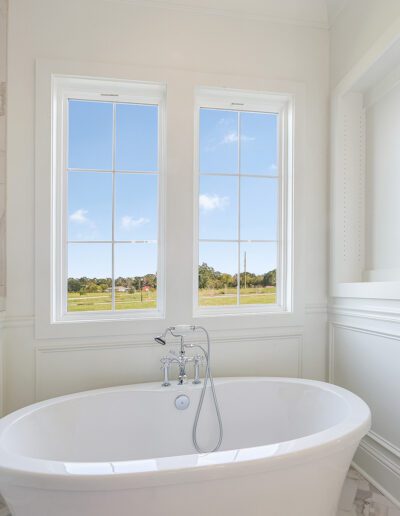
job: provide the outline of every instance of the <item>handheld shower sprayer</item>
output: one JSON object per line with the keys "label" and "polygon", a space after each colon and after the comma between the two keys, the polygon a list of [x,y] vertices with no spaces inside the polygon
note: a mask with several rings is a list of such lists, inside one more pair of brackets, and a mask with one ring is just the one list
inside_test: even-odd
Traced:
{"label": "handheld shower sprayer", "polygon": [[183,333],[193,332],[196,330],[196,326],[190,325],[174,325],[176,326],[171,326],[167,328],[166,329],[163,333],[158,336],[154,337],[154,340],[158,343],[162,345],[166,345],[166,338],[169,332],[172,336],[177,337],[183,337]]}
{"label": "handheld shower sprayer", "polygon": [[164,334],[160,335],[155,337],[154,340],[158,343],[162,345],[166,345],[165,335],[165,331]]}
{"label": "handheld shower sprayer", "polygon": [[[216,451],[220,448],[223,437],[223,426],[214,384],[213,377],[211,372],[210,357],[211,350],[209,333],[204,327],[191,325],[178,325],[169,327],[160,335],[155,337],[154,340],[161,345],[166,345],[166,337],[169,332],[174,337],[180,338],[180,342],[181,348],[180,352],[182,357],[184,358],[185,352],[185,347],[193,348],[198,347],[204,355],[206,362],[206,369],[204,381],[194,421],[192,433],[192,438],[195,449],[200,453],[208,453]],[[219,432],[218,442],[214,448],[210,450],[205,450],[200,447],[197,441],[197,434],[198,424],[202,408],[207,387],[208,381],[210,381],[211,390],[218,422]],[[207,342],[207,351],[201,344],[184,344],[184,334],[194,332],[199,330],[204,332]],[[164,383],[164,385],[169,385],[169,383]]]}
{"label": "handheld shower sprayer", "polygon": [[184,334],[196,331],[196,326],[190,325],[176,325],[166,328],[163,333],[153,338],[156,342],[161,345],[166,345],[166,338],[169,332],[173,337],[181,338],[181,347],[180,351],[181,355],[184,355],[184,347],[194,347],[191,345],[184,345]]}

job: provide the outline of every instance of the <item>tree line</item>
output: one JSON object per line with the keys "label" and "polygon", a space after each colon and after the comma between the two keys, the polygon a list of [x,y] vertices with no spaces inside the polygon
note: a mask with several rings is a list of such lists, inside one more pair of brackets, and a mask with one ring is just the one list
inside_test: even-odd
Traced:
{"label": "tree line", "polygon": [[[220,289],[233,287],[236,288],[238,275],[236,274],[230,274],[217,271],[206,263],[202,263],[199,267],[199,289]],[[242,272],[240,275],[240,286],[257,287],[276,286],[276,269],[259,275],[249,272]]]}
{"label": "tree line", "polygon": [[[237,288],[237,274],[233,274],[223,273],[214,269],[206,263],[202,263],[199,267],[199,289],[212,289]],[[82,295],[86,293],[101,293],[106,291],[112,287],[112,278],[94,278],[82,277],[80,278],[68,278],[68,292],[80,293]],[[157,276],[154,274],[146,274],[145,276],[127,277],[119,277],[115,279],[115,287],[125,287],[129,293],[135,293],[147,287],[153,290],[157,288]],[[276,286],[276,269],[258,275],[250,272],[240,273],[240,285],[250,287],[259,287]]]}
{"label": "tree line", "polygon": [[[83,277],[79,278],[68,278],[68,292],[73,292],[82,294],[91,293],[102,293],[112,288],[112,278],[94,278]],[[157,278],[155,274],[146,274],[145,276],[127,277],[119,277],[115,279],[115,287],[125,287],[129,293],[134,293],[146,287],[152,289],[156,289],[157,283]]]}

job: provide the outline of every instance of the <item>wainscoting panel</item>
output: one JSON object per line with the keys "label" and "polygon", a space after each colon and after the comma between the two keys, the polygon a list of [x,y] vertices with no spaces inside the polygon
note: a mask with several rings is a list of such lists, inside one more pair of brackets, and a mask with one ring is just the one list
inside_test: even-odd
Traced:
{"label": "wainscoting panel", "polygon": [[[69,344],[40,346],[36,347],[35,368],[35,397],[37,401],[69,393],[101,387],[150,381],[161,381],[160,358],[168,352],[168,347],[162,347],[157,345],[132,343],[102,344],[97,343],[76,345]],[[281,376],[298,377],[302,376],[302,335],[287,335],[289,336],[266,337],[262,339],[217,340],[213,341],[213,371],[215,376]],[[172,370],[172,375],[176,375],[176,371]]]}
{"label": "wainscoting panel", "polygon": [[340,317],[335,316],[335,322],[330,322],[330,381],[351,390],[365,400],[371,408],[372,416],[372,429],[362,442],[355,456],[355,464],[368,478],[396,504],[400,504],[400,412],[399,408],[400,392],[400,336],[363,327],[359,317],[352,322],[347,315],[340,323]]}
{"label": "wainscoting panel", "polygon": [[[105,336],[101,338],[59,339],[37,340],[34,334],[34,319],[30,317],[7,317],[4,322],[4,336],[3,349],[5,366],[4,373],[4,414],[38,401],[57,396],[94,388],[153,381],[161,381],[160,359],[170,351],[171,347],[154,344],[154,333],[116,338]],[[326,380],[326,308],[318,305],[307,315],[305,326],[229,329],[211,332],[213,376],[276,376],[301,377],[322,380]]]}
{"label": "wainscoting panel", "polygon": [[400,400],[400,339],[394,336],[388,337],[365,330],[335,326],[333,333],[333,382],[347,388],[361,396],[369,405],[373,414],[372,435],[377,435],[383,442],[387,441],[400,457],[400,410],[396,410],[393,404],[395,400]]}

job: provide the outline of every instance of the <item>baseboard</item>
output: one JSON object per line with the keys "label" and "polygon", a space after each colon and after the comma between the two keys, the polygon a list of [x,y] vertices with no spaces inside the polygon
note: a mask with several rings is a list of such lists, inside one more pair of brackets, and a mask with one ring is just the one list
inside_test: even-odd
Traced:
{"label": "baseboard", "polygon": [[367,437],[362,442],[355,455],[352,465],[358,471],[375,487],[398,508],[400,509],[400,477],[397,464],[398,459],[395,456],[389,457],[390,453],[386,450],[381,449],[381,447],[371,442]]}

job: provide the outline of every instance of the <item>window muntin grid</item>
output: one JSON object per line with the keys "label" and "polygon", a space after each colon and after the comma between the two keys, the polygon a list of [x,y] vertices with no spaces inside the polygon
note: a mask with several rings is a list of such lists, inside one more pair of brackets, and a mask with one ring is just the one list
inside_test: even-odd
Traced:
{"label": "window muntin grid", "polygon": [[[66,155],[64,172],[65,176],[64,181],[67,207],[64,225],[65,242],[64,249],[64,266],[65,276],[63,281],[66,286],[63,302],[64,307],[63,314],[70,314],[74,312],[68,309],[68,281],[69,277],[68,252],[70,246],[79,245],[98,246],[102,244],[107,245],[111,248],[111,293],[110,308],[103,310],[96,308],[94,312],[117,312],[127,311],[137,313],[143,310],[147,313],[159,308],[159,293],[158,284],[156,290],[155,307],[144,308],[146,307],[124,309],[118,306],[119,302],[116,298],[116,248],[121,245],[128,245],[155,246],[154,252],[156,265],[154,271],[158,281],[159,276],[159,238],[160,168],[161,151],[160,146],[161,135],[160,112],[160,105],[156,103],[145,103],[121,101],[105,101],[97,99],[74,97],[68,97],[66,100],[67,104],[66,113],[67,126],[65,130],[66,142]],[[111,192],[111,238],[74,239],[69,237],[70,232],[68,222],[69,218],[68,187],[70,174],[89,174],[101,177],[108,175],[112,177]],[[111,160],[110,167],[91,167],[70,166],[70,155],[69,151],[70,135],[70,127],[68,121],[70,102],[94,103],[112,106],[112,131]],[[117,184],[119,177],[129,177],[152,177],[156,179],[155,191],[156,213],[154,219],[156,238],[129,239],[116,238]],[[144,169],[140,168],[117,167],[117,148],[118,142],[117,111],[119,106],[146,108],[155,108],[157,112],[156,132],[157,136],[156,147],[156,167]],[[88,312],[93,312],[89,309],[81,311]],[[139,293],[143,294],[142,287]]]}
{"label": "window muntin grid", "polygon": [[[246,255],[242,256],[242,249],[248,245],[257,244],[271,244],[276,246],[275,259],[276,290],[274,303],[256,303],[270,307],[279,305],[282,287],[280,283],[281,240],[280,236],[282,223],[281,216],[282,176],[281,166],[282,162],[280,155],[281,144],[280,139],[280,112],[258,111],[240,109],[236,110],[225,107],[213,107],[199,107],[198,168],[198,248],[197,259],[198,267],[201,267],[200,251],[202,244],[211,243],[216,243],[228,245],[234,243],[237,247],[236,270],[236,308],[243,307],[241,303],[242,275],[242,262],[246,260]],[[200,183],[205,178],[218,178],[223,179],[234,178],[237,183],[237,205],[236,238],[202,238],[203,229],[200,211],[201,191]],[[275,230],[275,238],[243,238],[242,223],[242,182],[243,178],[258,181],[270,181],[275,183],[276,195],[276,204],[275,215],[276,219]],[[201,143],[201,114],[205,111],[219,113],[227,113],[236,115],[236,130],[232,137],[237,140],[236,161],[231,156],[226,160],[236,164],[236,172],[234,166],[221,171],[203,168]],[[263,115],[276,117],[275,143],[276,163],[275,169],[271,173],[258,171],[249,173],[242,170],[242,149],[243,145],[242,116],[249,116],[254,115],[258,116]],[[200,282],[199,275],[197,275],[197,308],[209,310],[210,306],[201,303],[200,294]],[[211,309],[224,309],[233,306],[232,299],[227,299],[227,303],[211,307]],[[244,282],[246,282],[246,270],[244,266]],[[246,307],[257,307],[250,302]]]}

